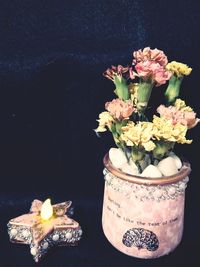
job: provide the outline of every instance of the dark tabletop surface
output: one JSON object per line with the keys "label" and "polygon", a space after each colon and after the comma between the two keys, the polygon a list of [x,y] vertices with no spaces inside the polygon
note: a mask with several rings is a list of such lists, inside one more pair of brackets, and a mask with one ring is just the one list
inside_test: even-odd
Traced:
{"label": "dark tabletop surface", "polygon": [[[146,46],[156,47],[165,51],[170,61],[175,60],[184,62],[194,68],[192,74],[184,81],[181,95],[200,115],[199,102],[199,75],[200,71],[199,58],[199,33],[200,21],[199,17],[200,7],[199,1],[181,0],[172,1],[118,0],[99,1],[95,0],[54,1],[14,0],[10,1],[0,1],[0,179],[0,267],[21,266],[36,266],[26,245],[10,244],[7,232],[7,223],[10,219],[27,212],[33,199],[37,198],[43,200],[48,197],[55,203],[71,199],[75,208],[74,218],[81,223],[84,233],[79,247],[65,247],[52,249],[38,266],[110,267],[121,266],[187,266],[198,259],[200,234],[199,229],[200,222],[199,207],[199,170],[200,126],[193,129],[189,136],[195,140],[192,145],[176,146],[176,154],[185,156],[193,166],[186,194],[185,229],[182,242],[174,252],[167,256],[154,260],[141,260],[124,255],[111,246],[102,233],[101,218],[104,182],[102,172],[103,168],[102,159],[104,155],[113,144],[111,137],[107,134],[98,139],[92,130],[97,127],[96,119],[104,107],[104,103],[114,98],[112,83],[102,77],[102,72],[112,64],[131,64],[133,51]],[[163,88],[153,90],[150,106],[157,107],[163,100]]]}

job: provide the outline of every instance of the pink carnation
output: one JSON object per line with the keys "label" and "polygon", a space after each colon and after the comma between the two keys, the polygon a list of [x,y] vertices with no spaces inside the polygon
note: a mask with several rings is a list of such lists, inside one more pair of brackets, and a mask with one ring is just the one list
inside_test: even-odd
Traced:
{"label": "pink carnation", "polygon": [[107,102],[105,105],[105,109],[110,113],[113,118],[118,120],[120,121],[126,119],[128,119],[131,114],[137,110],[133,107],[133,104],[131,100],[126,101],[126,102],[118,98],[117,99],[113,99],[111,102]]}
{"label": "pink carnation", "polygon": [[173,106],[165,107],[164,105],[160,105],[157,109],[157,111],[159,114],[167,119],[172,120],[173,124],[175,124],[179,123],[188,127],[189,128],[193,128],[200,120],[200,119],[196,118],[196,113],[192,111],[191,112],[187,111],[180,110]]}
{"label": "pink carnation", "polygon": [[163,51],[156,49],[158,48],[152,49],[149,48],[151,47],[147,47],[142,50],[141,49],[137,51],[134,52],[133,55],[135,59],[134,58],[133,63],[143,62],[146,61],[152,61],[159,64],[159,65],[163,66],[163,67],[167,65],[168,61],[167,57],[164,53]]}
{"label": "pink carnation", "polygon": [[131,80],[135,79],[136,76],[138,76],[136,72],[134,71],[132,67],[130,67],[129,70],[129,75],[130,79],[133,79]]}
{"label": "pink carnation", "polygon": [[146,61],[142,61],[136,64],[135,68],[137,72],[139,77],[141,77],[144,81],[148,81],[155,82],[155,86],[159,86],[166,83],[167,80],[169,80],[172,74],[172,73],[168,71],[162,66],[160,64],[153,61],[148,60]]}
{"label": "pink carnation", "polygon": [[123,74],[129,71],[129,67],[124,67],[121,65],[117,65],[119,66],[111,66],[111,68],[108,68],[103,74],[104,76],[113,81],[114,81],[114,79],[116,76],[121,77],[122,77]]}

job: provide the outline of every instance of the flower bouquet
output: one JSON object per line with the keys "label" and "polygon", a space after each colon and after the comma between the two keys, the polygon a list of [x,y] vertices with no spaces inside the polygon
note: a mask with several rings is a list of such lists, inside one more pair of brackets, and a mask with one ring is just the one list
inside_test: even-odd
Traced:
{"label": "flower bouquet", "polygon": [[[174,153],[174,144],[191,144],[192,140],[186,138],[187,131],[195,126],[200,121],[191,107],[187,106],[185,102],[179,98],[180,91],[183,78],[191,73],[192,69],[185,64],[174,61],[168,63],[167,57],[162,50],[146,48],[133,52],[133,61],[131,66],[124,67],[120,65],[111,67],[105,71],[104,76],[113,81],[115,87],[114,91],[116,98],[105,104],[105,111],[99,115],[98,127],[95,131],[98,135],[108,130],[112,135],[117,148],[111,148],[104,158],[105,189],[102,220],[104,233],[110,242],[119,250],[129,255],[142,258],[154,258],[167,254],[175,248],[181,240],[183,229],[184,204],[185,190],[190,170],[190,164],[179,157]],[[157,87],[167,84],[165,91],[165,103],[157,107],[157,114],[149,119],[148,113],[149,109],[148,104],[153,88]]]}

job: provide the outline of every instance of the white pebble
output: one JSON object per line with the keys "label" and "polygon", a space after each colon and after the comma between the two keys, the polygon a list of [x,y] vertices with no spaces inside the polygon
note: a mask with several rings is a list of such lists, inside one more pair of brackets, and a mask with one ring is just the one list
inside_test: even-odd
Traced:
{"label": "white pebble", "polygon": [[17,235],[18,231],[14,228],[12,229],[11,229],[10,233],[12,237],[13,235],[13,237]]}
{"label": "white pebble", "polygon": [[130,159],[128,164],[133,168],[136,169],[138,169],[137,165],[135,163],[132,159]]}
{"label": "white pebble", "polygon": [[52,241],[56,241],[55,242],[59,240],[59,235],[58,234],[54,234],[52,238],[54,240]]}
{"label": "white pebble", "polygon": [[72,233],[71,232],[67,232],[65,236],[66,236],[67,239],[71,239],[72,237]]}
{"label": "white pebble", "polygon": [[174,160],[177,167],[179,170],[182,166],[182,163],[179,157],[175,155],[174,155],[172,156],[171,156]]}
{"label": "white pebble", "polygon": [[121,170],[125,173],[132,175],[138,175],[139,173],[138,169],[136,165],[133,161],[130,161],[130,163],[125,163],[121,168]]}
{"label": "white pebble", "polygon": [[180,159],[174,152],[170,152],[169,155],[171,157],[175,159],[175,162],[178,169],[180,169],[182,167],[182,163]]}
{"label": "white pebble", "polygon": [[114,167],[119,168],[121,168],[126,162],[127,164],[127,159],[124,153],[119,149],[115,148],[111,148],[109,151],[109,158]]}
{"label": "white pebble", "polygon": [[157,167],[151,164],[148,166],[147,166],[141,174],[141,176],[146,177],[157,178],[162,176],[162,174]]}
{"label": "white pebble", "polygon": [[168,176],[176,174],[178,171],[177,164],[176,166],[175,159],[170,156],[171,157],[168,157],[162,160],[158,163],[157,167],[161,173],[165,176]]}
{"label": "white pebble", "polygon": [[45,251],[47,249],[49,245],[48,242],[44,242],[44,245],[43,243],[42,247]]}
{"label": "white pebble", "polygon": [[37,253],[37,248],[33,247],[33,249],[32,247],[30,251],[31,255],[35,256]]}

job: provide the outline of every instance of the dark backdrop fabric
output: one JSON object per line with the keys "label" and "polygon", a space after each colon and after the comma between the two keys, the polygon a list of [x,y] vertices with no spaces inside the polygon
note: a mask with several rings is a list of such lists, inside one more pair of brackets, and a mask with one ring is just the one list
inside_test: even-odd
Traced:
{"label": "dark backdrop fabric", "polygon": [[[199,78],[200,74],[199,53],[200,4],[198,0],[167,1],[155,0],[76,0],[70,1],[54,0],[9,0],[0,2],[0,149],[0,173],[1,185],[0,190],[1,258],[5,266],[35,266],[27,247],[18,245],[10,245],[6,231],[6,224],[8,220],[28,210],[31,202],[34,198],[44,199],[49,196],[56,202],[71,199],[75,207],[75,216],[83,226],[85,234],[79,248],[58,248],[43,260],[41,266],[100,266],[104,267],[121,266],[176,266],[183,266],[195,259],[200,236],[199,231],[199,168],[200,128],[197,127],[190,132],[194,140],[192,145],[177,146],[176,151],[187,158],[192,164],[191,179],[187,190],[184,238],[181,244],[173,254],[154,261],[143,261],[131,258],[116,251],[108,242],[104,236],[101,227],[101,214],[104,182],[102,172],[103,168],[102,159],[104,155],[113,144],[111,137],[107,134],[98,139],[92,130],[97,127],[96,119],[104,107],[104,103],[114,98],[112,83],[102,76],[102,72],[112,64],[131,64],[133,51],[148,46],[164,50],[169,59],[184,62],[193,68],[192,74],[184,80],[181,96],[200,114],[199,103]],[[163,99],[163,88],[155,88],[150,103],[156,107]]]}

